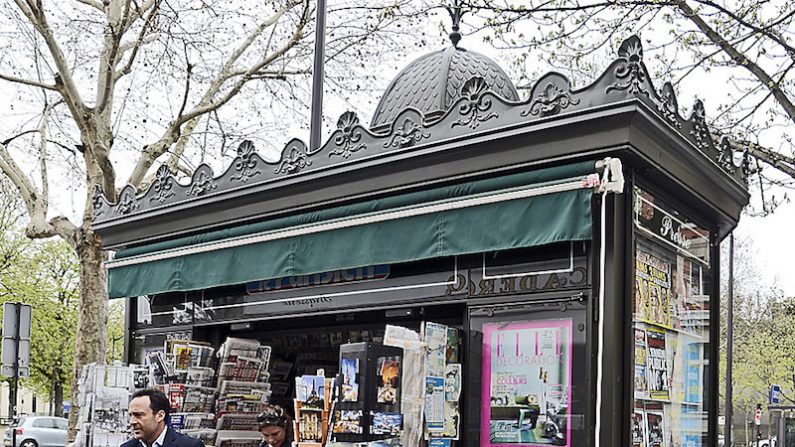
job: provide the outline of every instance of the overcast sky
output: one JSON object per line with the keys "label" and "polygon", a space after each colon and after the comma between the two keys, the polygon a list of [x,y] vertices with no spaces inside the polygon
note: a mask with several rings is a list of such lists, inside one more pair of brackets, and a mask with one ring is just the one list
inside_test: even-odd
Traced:
{"label": "overcast sky", "polygon": [[[795,250],[795,234],[792,230],[792,224],[795,220],[795,204],[786,204],[779,207],[773,215],[763,218],[744,215],[737,230],[737,236],[741,238],[750,238],[755,251],[756,264],[762,280],[769,284],[776,280],[787,296],[795,296],[795,273],[792,268],[792,254]],[[680,85],[678,100],[680,107],[692,104],[696,97],[705,101],[705,105],[707,116],[715,116],[717,104],[720,100],[719,95],[724,94],[715,86],[721,84],[715,71],[706,76],[693,76]],[[451,44],[439,38],[436,42],[423,49],[418,53],[407,56],[404,61],[394,61],[378,66],[384,81],[383,89],[387,88],[388,83],[404,66],[425,52],[437,50]],[[53,203],[54,208],[72,217],[80,213],[84,197],[82,192],[76,192],[67,188],[58,190],[56,194],[62,196],[68,194],[68,197],[61,197]],[[477,51],[492,58],[506,69],[510,56],[482,43],[481,38],[474,36],[465,36],[460,46]],[[325,107],[326,124],[323,133],[324,141],[333,129],[328,123],[335,122],[347,105],[333,103],[333,98],[327,96]],[[369,123],[372,113],[372,109],[377,101],[372,101],[370,106],[364,105],[359,112],[362,123]],[[293,136],[308,142],[308,135],[302,135],[303,131],[297,130]],[[653,79],[652,81],[658,89],[666,79]],[[779,142],[772,140],[765,143],[777,147]],[[435,27],[440,21],[431,20],[431,26]],[[538,68],[540,61],[531,62]],[[579,82],[578,87],[582,87],[586,82]]]}
{"label": "overcast sky", "polygon": [[756,252],[755,261],[762,280],[769,284],[775,281],[788,297],[795,296],[795,271],[793,259],[793,253],[795,253],[795,232],[793,232],[793,222],[795,222],[795,204],[790,203],[779,207],[772,215],[765,217],[754,217],[746,215],[742,217],[736,232],[736,238],[751,238],[753,250]]}

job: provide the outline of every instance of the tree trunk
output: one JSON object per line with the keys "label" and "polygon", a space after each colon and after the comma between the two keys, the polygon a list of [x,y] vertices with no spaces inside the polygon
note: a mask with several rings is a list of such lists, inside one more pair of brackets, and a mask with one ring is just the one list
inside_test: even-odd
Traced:
{"label": "tree trunk", "polygon": [[53,385],[54,387],[54,393],[53,402],[54,412],[54,416],[59,417],[63,417],[64,412],[63,409],[63,385],[60,380],[56,380]]}
{"label": "tree trunk", "polygon": [[107,319],[108,306],[107,300],[106,274],[103,264],[104,254],[101,248],[100,238],[86,224],[81,230],[81,235],[77,241],[75,249],[79,258],[80,270],[80,296],[74,367],[74,374],[71,391],[69,421],[68,442],[74,441],[76,433],[77,418],[80,410],[78,399],[78,382],[83,366],[95,362],[103,365],[106,359]]}
{"label": "tree trunk", "polygon": [[49,403],[49,410],[48,415],[50,416],[54,416],[54,407],[55,409],[54,400],[54,394],[55,380],[53,380],[50,387],[49,392],[48,405]]}

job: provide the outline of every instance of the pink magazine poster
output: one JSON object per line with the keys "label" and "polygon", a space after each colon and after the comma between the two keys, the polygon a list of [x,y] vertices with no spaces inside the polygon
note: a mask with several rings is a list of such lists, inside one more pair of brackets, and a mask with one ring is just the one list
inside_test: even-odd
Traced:
{"label": "pink magazine poster", "polygon": [[483,368],[481,422],[481,447],[550,446],[570,446],[570,432],[569,417],[571,398],[572,350],[572,319],[554,319],[546,320],[488,323],[483,325]]}

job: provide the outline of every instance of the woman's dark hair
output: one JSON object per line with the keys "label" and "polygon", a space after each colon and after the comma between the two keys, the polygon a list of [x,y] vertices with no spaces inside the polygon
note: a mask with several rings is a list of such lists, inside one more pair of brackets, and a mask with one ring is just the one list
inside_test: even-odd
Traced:
{"label": "woman's dark hair", "polygon": [[290,419],[283,408],[277,405],[265,404],[262,412],[258,414],[257,418],[258,428],[261,429],[268,426],[276,426],[281,427],[288,431],[291,427]]}
{"label": "woman's dark hair", "polygon": [[166,395],[161,390],[154,388],[146,388],[136,392],[132,395],[131,400],[140,397],[149,397],[150,401],[150,407],[155,414],[160,411],[165,411],[165,419],[167,422],[170,412],[170,402]]}

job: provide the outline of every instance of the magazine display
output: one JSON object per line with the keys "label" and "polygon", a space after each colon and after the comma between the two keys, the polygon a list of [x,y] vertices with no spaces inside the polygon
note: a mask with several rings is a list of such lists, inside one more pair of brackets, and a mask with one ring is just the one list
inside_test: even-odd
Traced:
{"label": "magazine display", "polygon": [[710,324],[709,291],[713,288],[709,262],[709,231],[705,230],[648,193],[636,188],[635,225],[640,229],[635,244],[635,272],[633,318],[634,407],[631,437],[633,447],[662,447],[700,445],[707,429],[700,419],[706,410],[704,406],[704,373],[709,364],[704,347],[709,341]]}
{"label": "magazine display", "polygon": [[646,426],[645,415],[643,411],[639,409],[635,409],[632,414],[631,439],[632,447],[647,447],[646,434]]}
{"label": "magazine display", "polygon": [[664,416],[662,412],[658,412],[646,411],[648,447],[666,447],[665,439]]}
{"label": "magazine display", "polygon": [[258,431],[257,416],[269,400],[271,393],[267,369],[270,361],[271,347],[262,345],[256,340],[228,337],[219,349],[218,386],[218,397],[215,410],[217,419],[215,427],[218,431],[217,446],[226,445],[226,446],[245,447],[261,441],[261,437]]}
{"label": "magazine display", "polygon": [[668,358],[666,347],[666,333],[651,329],[646,332],[647,336],[648,354],[648,379],[650,396],[655,399],[670,399],[669,381]]}
{"label": "magazine display", "polygon": [[[80,416],[82,435],[78,436],[78,446],[120,445],[129,439],[127,410],[131,393],[153,385],[165,393],[171,405],[169,427],[178,432],[200,439],[205,446],[258,447],[263,439],[258,430],[257,416],[269,401],[273,385],[269,380],[274,371],[269,372],[271,348],[253,340],[229,337],[217,351],[217,356],[209,357],[215,350],[206,343],[175,339],[166,341],[162,349],[151,349],[143,356],[148,364],[110,367],[91,366],[84,369],[80,384],[81,402],[91,402],[82,406]],[[368,445],[398,445],[406,429],[406,418],[401,408],[406,397],[403,380],[414,380],[404,375],[404,368],[411,364],[411,372],[424,375],[424,368],[415,368],[426,363],[428,352],[424,349],[409,357],[403,349],[372,342],[346,344],[355,348],[339,355],[339,376],[325,378],[324,369],[294,378],[293,436],[297,447],[319,447],[340,442],[362,442]],[[435,413],[439,414],[440,426],[434,433],[434,442],[445,441],[456,447],[460,429],[459,401],[462,394],[462,366],[460,362],[460,338],[457,329],[430,323],[429,336],[422,343],[430,342],[437,348],[430,356],[435,363],[434,376],[426,376],[433,381]],[[410,406],[422,407],[423,396],[412,395]],[[419,423],[419,436],[430,436]],[[310,352],[304,359],[311,364],[313,358]]]}
{"label": "magazine display", "polygon": [[642,329],[634,328],[634,392],[635,398],[645,398],[649,397],[648,365],[648,355],[646,339],[646,332]]}
{"label": "magazine display", "polygon": [[329,419],[331,410],[335,380],[324,376],[323,370],[318,370],[316,375],[307,375],[295,377],[295,388],[294,411],[295,415],[294,430],[299,447],[307,447],[324,445],[327,439]]}
{"label": "magazine display", "polygon": [[75,441],[75,447],[110,446],[120,445],[129,439],[128,425],[129,421],[128,409],[129,399],[135,388],[133,379],[135,366],[129,367],[117,365],[98,365],[94,363],[84,366],[78,381],[78,391],[80,406],[77,427],[78,432]]}
{"label": "magazine display", "polygon": [[652,254],[640,250],[636,251],[636,264],[635,313],[639,320],[666,328],[671,328],[671,280],[672,268],[671,263]]}
{"label": "magazine display", "polygon": [[533,445],[571,446],[571,425],[568,419],[572,401],[572,319],[556,319],[483,323],[483,355],[481,401],[481,440],[488,440],[481,446],[488,447],[510,444],[521,444],[526,440],[531,440]]}

